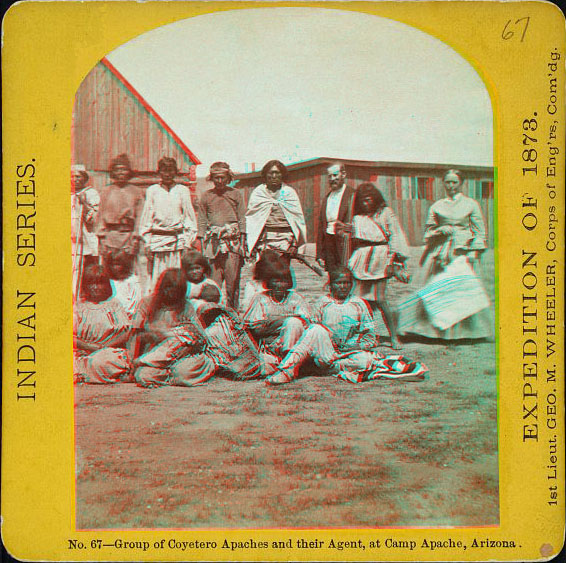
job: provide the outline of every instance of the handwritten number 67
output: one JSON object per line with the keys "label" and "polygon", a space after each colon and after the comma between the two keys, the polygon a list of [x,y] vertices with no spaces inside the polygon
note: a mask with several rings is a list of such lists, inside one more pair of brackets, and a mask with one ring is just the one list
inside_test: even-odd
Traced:
{"label": "handwritten number 67", "polygon": [[520,40],[522,43],[525,37],[528,26],[529,25],[530,17],[522,17],[524,18],[517,19],[513,25],[512,20],[508,20],[503,30],[502,35],[502,39],[507,40],[511,39],[516,33],[511,29],[509,27],[517,26],[520,22],[525,22]]}

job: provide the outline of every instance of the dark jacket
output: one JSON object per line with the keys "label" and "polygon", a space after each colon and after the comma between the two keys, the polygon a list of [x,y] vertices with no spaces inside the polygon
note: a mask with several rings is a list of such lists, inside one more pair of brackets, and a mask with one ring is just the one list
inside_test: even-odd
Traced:
{"label": "dark jacket", "polygon": [[[316,258],[327,260],[326,255],[327,250],[325,243],[325,236],[327,227],[326,210],[328,197],[331,192],[329,191],[324,197],[321,205],[319,219],[317,235]],[[350,210],[353,203],[353,198],[355,191],[351,186],[347,185],[342,197],[339,209],[337,220],[346,223],[351,222],[351,215]]]}

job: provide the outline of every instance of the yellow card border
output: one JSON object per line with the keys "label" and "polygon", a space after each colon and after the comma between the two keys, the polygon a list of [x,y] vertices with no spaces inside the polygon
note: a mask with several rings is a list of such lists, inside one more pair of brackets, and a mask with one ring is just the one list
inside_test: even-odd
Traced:
{"label": "yellow card border", "polygon": [[[558,347],[551,360],[545,357],[549,305],[545,293],[553,276],[557,295],[564,291],[564,159],[556,165],[554,198],[540,176],[524,175],[522,131],[538,109],[540,129],[546,131],[556,118],[558,154],[564,155],[564,98],[566,43],[563,14],[553,4],[542,2],[419,2],[23,2],[12,6],[3,20],[3,159],[4,275],[2,495],[2,535],[7,548],[14,556],[32,560],[154,560],[316,559],[387,560],[533,560],[549,558],[561,548],[564,538],[564,444],[563,313],[563,300],[557,301],[555,325]],[[420,544],[424,538],[448,543],[434,551],[421,548],[384,551],[291,550],[284,554],[268,549],[230,551],[197,549],[170,550],[153,547],[156,541],[226,538],[237,542],[248,539],[251,531],[74,531],[73,389],[64,373],[71,373],[72,342],[71,299],[71,275],[70,246],[68,232],[60,227],[63,218],[70,225],[69,180],[71,114],[75,90],[92,67],[107,53],[138,35],[175,21],[212,12],[286,6],[340,9],[384,17],[413,26],[447,43],[478,71],[490,93],[494,112],[494,159],[497,183],[499,365],[500,527],[487,529],[412,529],[344,531],[300,531],[301,537],[367,540],[375,536]],[[32,402],[18,400],[15,328],[20,317],[16,291],[37,293],[37,398]],[[22,181],[31,179],[25,168],[33,164],[36,195],[35,266],[18,264],[17,202],[22,200]],[[536,326],[539,351],[539,379],[528,379],[524,327]],[[546,471],[550,463],[548,438],[556,433],[559,456],[556,505],[551,506]],[[523,408],[533,408],[524,385],[531,382],[537,392],[539,441],[529,438]],[[101,538],[149,542],[149,549],[101,552],[94,542]],[[552,92],[545,77],[553,50],[561,54],[557,71],[556,112],[549,114]],[[533,296],[532,275],[537,276],[538,316],[534,324],[523,317],[525,297]],[[257,541],[294,537],[297,531],[265,530],[252,532]],[[521,41],[513,22],[527,16],[531,18],[528,39]],[[488,544],[475,550],[455,547],[449,542],[471,544],[473,537]],[[549,154],[540,142],[540,161],[549,166]],[[68,549],[70,538],[85,544],[85,549]],[[556,365],[557,385],[547,380],[552,365]],[[556,206],[556,221],[551,220],[550,205]],[[556,429],[545,427],[555,418]],[[537,253],[529,263],[527,253]],[[516,35],[504,38],[511,28]],[[556,250],[546,247],[555,240]]]}

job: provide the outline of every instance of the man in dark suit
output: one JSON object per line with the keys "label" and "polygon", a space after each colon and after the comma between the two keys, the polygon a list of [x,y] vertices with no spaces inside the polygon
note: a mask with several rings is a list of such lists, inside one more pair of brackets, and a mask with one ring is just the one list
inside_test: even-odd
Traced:
{"label": "man in dark suit", "polygon": [[337,266],[346,265],[349,257],[347,245],[348,241],[345,231],[349,231],[349,224],[351,220],[351,208],[353,201],[354,189],[346,184],[346,172],[344,164],[334,163],[328,167],[328,174],[330,190],[323,199],[320,212],[317,236],[317,262],[329,272]]}

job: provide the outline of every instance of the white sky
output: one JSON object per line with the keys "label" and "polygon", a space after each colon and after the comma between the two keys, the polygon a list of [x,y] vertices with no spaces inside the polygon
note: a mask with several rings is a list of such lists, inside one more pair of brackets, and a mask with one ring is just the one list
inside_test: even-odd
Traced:
{"label": "white sky", "polygon": [[385,18],[338,10],[293,7],[228,11],[182,20],[139,36],[107,55],[110,60],[202,161],[197,174],[203,175],[214,160],[227,160],[235,171],[244,172],[246,163],[256,162],[256,169],[274,157],[288,163],[322,156],[368,160],[493,165],[492,111],[488,92],[475,70],[448,45],[416,29]]}

